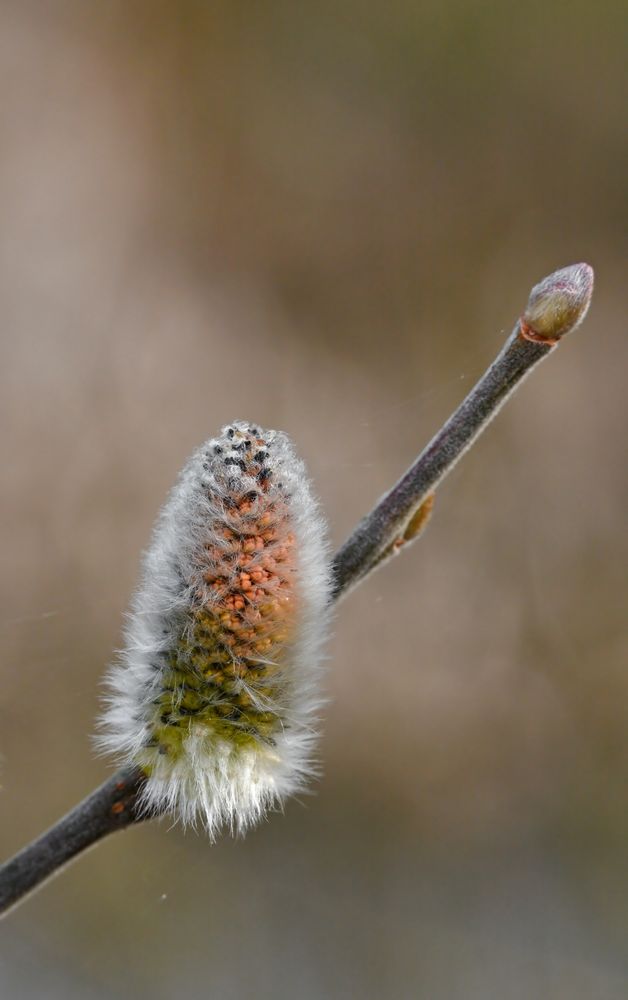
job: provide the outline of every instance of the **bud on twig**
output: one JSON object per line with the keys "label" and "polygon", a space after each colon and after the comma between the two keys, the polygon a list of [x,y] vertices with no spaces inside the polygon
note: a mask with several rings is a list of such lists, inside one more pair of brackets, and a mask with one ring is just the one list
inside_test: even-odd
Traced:
{"label": "bud on twig", "polygon": [[592,296],[594,277],[592,268],[586,262],[557,270],[537,284],[531,291],[526,309],[520,321],[521,333],[526,339],[550,345],[557,343],[565,334],[569,333],[582,322],[588,310]]}

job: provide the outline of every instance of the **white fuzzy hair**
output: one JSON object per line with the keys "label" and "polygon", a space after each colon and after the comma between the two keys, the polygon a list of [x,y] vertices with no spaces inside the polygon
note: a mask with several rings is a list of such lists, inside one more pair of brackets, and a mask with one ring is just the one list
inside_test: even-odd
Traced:
{"label": "white fuzzy hair", "polygon": [[[171,814],[185,824],[203,823],[212,838],[223,826],[240,833],[303,786],[316,771],[314,754],[318,738],[317,716],[320,706],[321,647],[329,626],[330,578],[326,531],[303,466],[286,434],[263,430],[241,420],[224,428],[220,436],[200,447],[188,461],[158,518],[144,562],[141,583],[135,595],[125,631],[126,645],[109,672],[107,705],[100,723],[99,746],[126,764],[135,764],[146,770],[140,805],[147,814]],[[203,558],[210,544],[224,547],[224,526],[234,524],[230,494],[254,496],[257,488],[256,511],[272,508],[278,499],[287,511],[284,520],[294,538],[290,580],[295,596],[289,639],[273,658],[280,661],[280,680],[267,695],[237,677],[229,689],[245,690],[257,706],[277,716],[271,740],[234,741],[213,731],[211,721],[190,718],[177,722],[183,735],[175,756],[155,743],[157,706],[173,656],[189,634],[194,612],[200,607],[211,610],[216,599],[203,581]],[[239,457],[254,438],[263,446],[263,470],[256,476],[252,474],[258,466],[246,465]],[[182,697],[174,691],[170,705]],[[263,492],[258,486],[265,475]]]}

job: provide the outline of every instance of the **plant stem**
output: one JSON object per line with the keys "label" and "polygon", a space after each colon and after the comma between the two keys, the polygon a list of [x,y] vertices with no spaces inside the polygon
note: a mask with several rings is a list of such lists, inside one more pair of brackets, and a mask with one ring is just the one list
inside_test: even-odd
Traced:
{"label": "plant stem", "polygon": [[340,597],[420,533],[426,518],[421,518],[422,511],[428,516],[434,491],[487,426],[508,398],[537,364],[552,352],[561,338],[581,322],[588,308],[593,286],[593,272],[587,264],[580,264],[555,272],[533,289],[526,310],[499,354],[469,394],[400,479],[362,520],[334,558],[334,598]]}
{"label": "plant stem", "polygon": [[[336,555],[333,564],[333,600],[338,599],[421,532],[429,516],[434,490],[476,439],[528,373],[555,348],[560,339],[580,323],[587,312],[593,288],[593,270],[586,264],[577,264],[553,273],[532,290],[525,312],[492,365],[403,476],[360,523]],[[146,818],[136,806],[144,778],[139,770],[127,767],[117,772],[44,834],[0,867],[0,916],[73,859],[108,834]]]}
{"label": "plant stem", "polygon": [[144,817],[135,809],[138,793],[145,778],[140,771],[132,768],[125,768],[118,771],[38,838],[0,867],[0,914],[4,914],[51,876],[56,874],[72,860],[110,833],[139,821]]}

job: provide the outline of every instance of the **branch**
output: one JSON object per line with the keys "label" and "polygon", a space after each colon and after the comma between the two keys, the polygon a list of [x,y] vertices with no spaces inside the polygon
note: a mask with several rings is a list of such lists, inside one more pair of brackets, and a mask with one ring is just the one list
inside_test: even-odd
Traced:
{"label": "branch", "polygon": [[60,871],[71,861],[108,834],[141,820],[143,816],[134,808],[145,776],[138,769],[126,768],[118,771],[38,838],[0,867],[0,914],[4,914],[43,882]]}
{"label": "branch", "polygon": [[[501,352],[463,402],[392,489],[382,497],[370,513],[365,516],[336,555],[333,564],[333,600],[339,599],[385,561],[420,535],[430,515],[434,492],[462,455],[470,447],[527,374],[554,350],[559,341],[582,321],[588,309],[593,288],[593,270],[585,263],[558,270],[532,289],[527,307]],[[80,854],[107,835],[146,818],[136,806],[144,779],[141,771],[127,767],[117,772],[44,834],[0,867],[0,916]]]}
{"label": "branch", "polygon": [[340,597],[406,544],[419,536],[429,515],[434,491],[493,418],[508,398],[537,364],[550,354],[562,338],[582,321],[588,309],[593,288],[593,270],[586,264],[578,264],[555,272],[533,288],[526,309],[500,353],[466,398],[397,483],[362,520],[337,554],[334,561],[335,597]]}

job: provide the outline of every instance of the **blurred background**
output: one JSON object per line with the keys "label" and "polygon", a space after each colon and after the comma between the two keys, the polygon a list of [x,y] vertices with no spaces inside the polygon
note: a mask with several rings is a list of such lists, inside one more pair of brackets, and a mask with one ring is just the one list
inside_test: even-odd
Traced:
{"label": "blurred background", "polygon": [[110,772],[90,749],[103,672],[116,646],[155,515],[189,451],[236,416],[289,431],[306,460],[329,520],[334,547],[400,473],[487,366],[525,304],[530,286],[554,268],[585,259],[596,267],[597,287],[587,324],[542,366],[442,488],[430,528],[418,545],[359,588],[338,609],[329,655],[322,781],[243,841],[209,842],[163,823],[147,824],[104,842],[11,916],[0,943],[0,990],[4,998],[374,998],[601,998],[628,996],[628,721],[625,409],[628,134],[626,130],[628,9],[622,0],[504,3],[458,0],[268,3],[144,0],[99,4],[0,2],[0,310],[1,612],[0,848],[6,856],[47,826]]}

